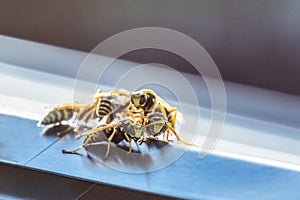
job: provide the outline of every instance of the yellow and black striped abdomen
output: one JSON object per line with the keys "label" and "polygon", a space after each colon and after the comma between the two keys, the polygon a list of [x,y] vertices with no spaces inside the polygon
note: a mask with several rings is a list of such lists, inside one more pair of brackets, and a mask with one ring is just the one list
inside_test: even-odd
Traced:
{"label": "yellow and black striped abdomen", "polygon": [[62,110],[53,110],[48,113],[43,119],[40,123],[42,125],[46,125],[55,123],[60,122],[65,120],[69,120],[73,115],[73,109],[64,109]]}
{"label": "yellow and black striped abdomen", "polygon": [[96,110],[96,114],[100,119],[107,115],[112,113],[112,104],[110,99],[108,98],[104,98],[100,100],[98,104]]}

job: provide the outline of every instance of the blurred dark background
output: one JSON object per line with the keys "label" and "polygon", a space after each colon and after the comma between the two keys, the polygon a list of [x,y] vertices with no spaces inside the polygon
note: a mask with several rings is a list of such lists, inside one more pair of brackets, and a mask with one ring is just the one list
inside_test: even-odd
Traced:
{"label": "blurred dark background", "polygon": [[[199,42],[209,53],[217,65],[224,79],[230,81],[293,94],[300,95],[300,15],[300,0],[264,0],[260,1],[236,0],[196,0],[184,1],[176,0],[152,1],[140,0],[126,1],[104,0],[29,0],[25,1],[11,0],[0,0],[0,34],[36,41],[89,52],[102,41],[116,33],[137,27],[152,26],[170,28],[186,34]],[[195,72],[187,62],[169,53],[156,50],[142,50],[129,53],[122,58],[143,63],[152,62],[159,62],[190,73]]]}

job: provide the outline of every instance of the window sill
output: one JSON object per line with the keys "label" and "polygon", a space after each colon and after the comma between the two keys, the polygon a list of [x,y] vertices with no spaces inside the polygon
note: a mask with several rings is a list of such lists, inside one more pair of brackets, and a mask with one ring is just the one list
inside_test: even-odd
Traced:
{"label": "window sill", "polygon": [[[70,155],[61,154],[61,148],[71,149],[80,145],[80,141],[74,141],[72,137],[68,135],[59,139],[51,137],[44,137],[40,135],[42,129],[35,126],[36,122],[48,111],[44,108],[49,106],[72,101],[73,83],[72,74],[69,70],[70,75],[59,74],[41,69],[28,69],[11,64],[5,59],[0,64],[0,81],[3,86],[9,84],[10,87],[0,87],[0,101],[1,113],[22,117],[18,118],[2,115],[1,138],[5,138],[5,145],[2,145],[0,158],[2,162],[80,179],[141,191],[182,198],[197,199],[214,199],[227,198],[242,199],[249,198],[282,199],[286,196],[296,199],[298,195],[297,186],[300,182],[300,151],[298,147],[300,143],[299,118],[299,98],[292,96],[229,83],[225,83],[228,91],[228,113],[222,137],[213,152],[203,159],[199,158],[199,149],[192,148],[187,151],[171,165],[165,168],[151,173],[133,174],[117,171],[92,162],[86,156]],[[200,109],[203,127],[208,123],[209,113],[208,104],[204,98],[204,105]],[[54,47],[34,43],[26,42],[25,46],[29,44],[48,52]],[[256,101],[256,107],[250,111],[246,109],[251,99]],[[200,133],[199,135],[194,142],[200,146],[204,135]],[[236,94],[245,99],[242,103],[236,105]],[[67,50],[57,48],[53,53],[57,51],[71,53]],[[255,117],[255,109],[259,111],[259,116]],[[281,188],[275,191],[270,188]]]}

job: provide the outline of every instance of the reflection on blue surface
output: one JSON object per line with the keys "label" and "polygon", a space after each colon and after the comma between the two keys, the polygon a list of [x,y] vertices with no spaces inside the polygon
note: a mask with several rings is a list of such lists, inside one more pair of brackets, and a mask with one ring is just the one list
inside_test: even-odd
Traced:
{"label": "reflection on blue surface", "polygon": [[0,114],[0,159],[5,162],[12,163],[24,164],[49,146],[56,142],[59,139],[56,137],[41,137],[41,128],[36,127],[36,122],[29,120],[21,118],[4,115]]}
{"label": "reflection on blue surface", "polygon": [[[68,155],[60,153],[62,148],[71,149],[78,146],[81,142],[75,140],[69,135],[58,140],[54,145],[50,146],[44,145],[44,149],[34,147],[26,138],[35,138],[35,144],[41,144],[46,141],[51,144],[52,138],[46,138],[39,133],[40,129],[35,128],[36,122],[20,118],[8,116],[0,115],[1,124],[0,128],[1,138],[0,158],[3,159],[3,152],[7,153],[16,148],[19,148],[20,142],[26,142],[23,146],[23,150],[19,151],[19,155],[30,156],[35,156],[26,166],[39,169],[98,182],[112,184],[125,187],[162,194],[191,199],[300,199],[300,173],[268,166],[254,164],[238,160],[219,157],[211,155],[203,159],[199,159],[197,152],[185,152],[180,158],[170,165],[160,170],[154,172],[137,174],[121,172],[107,167],[100,163],[95,162],[87,157],[85,150],[81,151],[82,155]],[[3,145],[4,139],[10,141],[8,145]],[[36,151],[40,152],[36,157]],[[155,160],[155,162],[160,162],[160,160]],[[13,140],[18,142],[12,143]],[[5,159],[9,158],[5,155]]]}

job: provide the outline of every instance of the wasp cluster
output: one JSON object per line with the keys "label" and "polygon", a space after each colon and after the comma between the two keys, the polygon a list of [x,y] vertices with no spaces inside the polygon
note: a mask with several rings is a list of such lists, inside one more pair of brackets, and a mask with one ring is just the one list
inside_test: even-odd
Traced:
{"label": "wasp cluster", "polygon": [[[134,141],[138,144],[155,140],[162,136],[166,142],[170,142],[169,138],[170,134],[174,135],[180,143],[188,144],[180,138],[175,129],[175,125],[178,112],[177,108],[171,106],[153,91],[149,89],[145,89],[131,93],[121,90],[113,90],[108,92],[104,92],[99,89],[94,96],[94,102],[85,104],[79,103],[64,104],[57,106],[44,117],[38,124],[41,125],[50,125],[61,126],[65,122],[73,122],[68,124],[65,129],[56,133],[59,137],[71,131],[76,132],[83,132],[76,135],[76,139],[85,137],[83,144],[75,150],[63,150],[63,153],[75,153],[81,149],[86,147],[93,142],[96,136],[103,133],[107,138],[108,142],[107,150],[105,156],[108,156],[110,149],[110,142],[117,144],[124,141],[128,142],[130,152],[132,151],[131,142]],[[96,121],[100,123],[91,125],[90,121]]]}

